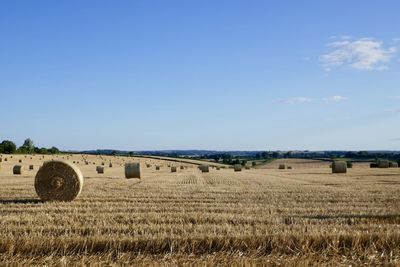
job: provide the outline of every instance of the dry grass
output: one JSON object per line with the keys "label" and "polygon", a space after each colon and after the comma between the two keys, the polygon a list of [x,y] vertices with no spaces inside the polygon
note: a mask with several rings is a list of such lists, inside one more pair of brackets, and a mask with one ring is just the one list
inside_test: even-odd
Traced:
{"label": "dry grass", "polygon": [[[92,165],[86,165],[79,155],[70,158],[78,162],[85,177],[85,183],[81,196],[72,203],[43,203],[38,200],[33,187],[33,178],[36,171],[29,171],[20,176],[12,176],[12,165],[19,161],[17,156],[2,164],[0,176],[0,262],[4,265],[128,265],[199,265],[203,266],[226,265],[265,265],[306,266],[313,264],[330,265],[334,266],[400,264],[400,169],[368,169],[355,167],[346,174],[332,174],[327,166],[302,168],[290,161],[277,162],[297,166],[294,170],[255,169],[236,173],[231,169],[212,170],[208,173],[202,173],[196,168],[189,168],[173,174],[165,167],[158,171],[153,168],[143,168],[142,179],[124,180],[123,158],[112,158],[114,168],[107,169],[104,175],[98,175]],[[43,161],[37,156],[32,160],[25,160],[23,164],[34,164],[36,170]],[[98,163],[112,159],[88,156],[87,161]],[[152,159],[151,164],[167,166],[166,162]]]}

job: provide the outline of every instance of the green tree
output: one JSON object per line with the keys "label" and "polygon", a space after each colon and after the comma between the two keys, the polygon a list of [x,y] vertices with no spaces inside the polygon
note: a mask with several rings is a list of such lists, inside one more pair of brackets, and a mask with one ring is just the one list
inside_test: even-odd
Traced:
{"label": "green tree", "polygon": [[33,153],[34,151],[34,144],[32,140],[32,139],[29,138],[25,140],[23,145],[22,146],[27,153]]}
{"label": "green tree", "polygon": [[59,154],[60,153],[59,149],[53,146],[54,147],[52,147],[49,149],[48,150],[49,153],[54,154]]}
{"label": "green tree", "polygon": [[17,149],[16,145],[12,141],[6,140],[5,140],[1,143],[0,144],[0,153],[11,154],[15,153]]}

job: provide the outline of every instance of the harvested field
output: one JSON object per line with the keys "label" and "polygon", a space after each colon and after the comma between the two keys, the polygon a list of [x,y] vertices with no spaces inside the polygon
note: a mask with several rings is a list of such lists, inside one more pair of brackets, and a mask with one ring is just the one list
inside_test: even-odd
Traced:
{"label": "harvested field", "polygon": [[[43,264],[48,265],[100,264],[151,265],[254,265],[277,264],[293,266],[307,266],[312,263],[336,266],[400,264],[400,169],[368,169],[355,166],[345,174],[331,174],[329,164],[299,160],[279,160],[263,169],[254,169],[235,172],[231,169],[213,170],[206,174],[192,167],[171,174],[166,161],[153,159],[85,156],[86,161],[98,163],[112,161],[115,167],[106,169],[105,175],[98,175],[93,165],[86,165],[81,155],[72,155],[68,160],[77,162],[85,178],[85,182],[81,195],[71,203],[56,202],[42,203],[37,196],[33,186],[34,176],[44,160],[50,160],[50,155],[39,161],[39,156],[24,160],[22,165],[34,164],[34,170],[18,176],[12,176],[12,168],[22,156],[18,156],[1,163],[0,176],[0,262],[5,265]],[[160,171],[150,168],[142,168],[142,179],[125,179],[123,163],[132,161],[163,166]],[[293,166],[294,170],[278,170],[279,163]]]}

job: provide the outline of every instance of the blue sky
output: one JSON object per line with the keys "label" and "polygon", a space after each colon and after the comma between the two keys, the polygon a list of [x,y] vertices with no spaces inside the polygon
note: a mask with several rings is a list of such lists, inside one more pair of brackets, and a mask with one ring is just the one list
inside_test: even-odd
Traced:
{"label": "blue sky", "polygon": [[279,150],[307,149],[312,150],[344,149],[348,150],[381,149],[400,150],[400,2],[363,0],[299,1],[87,1],[10,1],[0,2],[0,92],[1,118],[0,139],[12,139],[20,146],[25,138],[31,137],[38,146],[57,146],[62,149],[86,149],[107,148],[132,150],[153,149]]}

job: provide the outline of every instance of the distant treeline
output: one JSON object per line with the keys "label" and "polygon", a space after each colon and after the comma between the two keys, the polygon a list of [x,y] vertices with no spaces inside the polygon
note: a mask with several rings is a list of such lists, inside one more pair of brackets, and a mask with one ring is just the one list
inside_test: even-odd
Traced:
{"label": "distant treeline", "polygon": [[41,148],[34,146],[34,145],[33,141],[29,138],[25,140],[23,145],[17,148],[17,146],[14,142],[7,140],[2,141],[0,144],[0,153],[5,154],[58,154],[60,153],[59,149],[55,147],[47,148]]}

